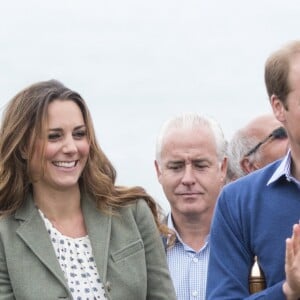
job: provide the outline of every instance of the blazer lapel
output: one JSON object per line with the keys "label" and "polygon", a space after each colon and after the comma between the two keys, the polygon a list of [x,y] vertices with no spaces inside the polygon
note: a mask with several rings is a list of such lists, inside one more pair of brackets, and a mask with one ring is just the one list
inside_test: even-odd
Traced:
{"label": "blazer lapel", "polygon": [[93,253],[100,277],[102,281],[105,286],[109,284],[106,281],[107,268],[109,252],[110,241],[111,227],[111,215],[104,214],[97,209],[95,203],[86,197],[82,200],[82,206],[85,222],[90,240],[92,245]]}
{"label": "blazer lapel", "polygon": [[[16,212],[15,218],[22,222],[17,230],[17,234],[38,258],[66,288],[67,292],[68,290],[67,284],[57,259],[49,235],[42,219],[38,211],[34,205],[32,198],[30,196],[23,207]],[[100,277],[105,287],[110,284],[106,282],[107,266],[108,262],[111,227],[111,216],[103,213],[98,210],[94,202],[86,197],[83,198],[81,203],[85,222],[93,250],[93,254]]]}
{"label": "blazer lapel", "polygon": [[25,205],[16,213],[15,218],[21,221],[21,225],[19,227],[16,232],[19,236],[24,242],[38,258],[66,288],[68,290],[67,284],[57,259],[48,233],[44,223],[38,211],[35,207],[31,197],[28,198]]}

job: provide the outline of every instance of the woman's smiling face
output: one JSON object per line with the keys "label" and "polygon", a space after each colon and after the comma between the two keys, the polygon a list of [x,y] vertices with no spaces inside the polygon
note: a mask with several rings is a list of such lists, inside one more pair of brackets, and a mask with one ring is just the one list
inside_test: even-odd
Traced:
{"label": "woman's smiling face", "polygon": [[86,164],[89,153],[89,144],[87,136],[86,127],[82,113],[79,107],[73,100],[68,100],[58,99],[51,102],[48,107],[47,114],[48,122],[45,127],[47,131],[45,135],[47,139],[45,143],[44,154],[42,154],[43,145],[44,141],[38,138],[35,144],[33,155],[30,165],[30,172],[33,179],[33,187],[46,188],[64,190],[78,185],[78,181]]}

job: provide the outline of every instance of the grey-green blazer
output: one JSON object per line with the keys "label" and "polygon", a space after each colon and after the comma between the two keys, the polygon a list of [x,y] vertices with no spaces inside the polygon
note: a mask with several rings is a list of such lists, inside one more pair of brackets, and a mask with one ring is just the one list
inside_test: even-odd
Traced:
{"label": "grey-green blazer", "polygon": [[[135,204],[120,209],[120,214],[116,216],[105,215],[97,210],[94,203],[86,197],[82,198],[82,208],[97,267],[101,278],[105,286],[109,299],[114,300],[141,300],[145,299],[160,300],[169,300],[176,299],[175,292],[169,274],[164,249],[150,210],[144,200],[140,200]],[[65,279],[57,259],[46,228],[30,196],[24,205],[12,216],[0,219],[0,300],[39,300],[72,299]]]}

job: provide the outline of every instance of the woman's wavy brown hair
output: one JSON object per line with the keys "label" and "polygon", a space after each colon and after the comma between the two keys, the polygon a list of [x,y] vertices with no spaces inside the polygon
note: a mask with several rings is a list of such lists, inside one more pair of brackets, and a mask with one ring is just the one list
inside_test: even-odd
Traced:
{"label": "woman's wavy brown hair", "polygon": [[39,82],[30,86],[17,94],[8,104],[4,112],[0,134],[0,215],[11,215],[22,205],[26,198],[26,194],[30,192],[32,179],[30,176],[29,165],[33,155],[34,146],[37,138],[42,138],[46,142],[47,111],[49,103],[55,100],[69,100],[73,101],[80,107],[85,123],[87,130],[87,136],[90,146],[90,153],[85,167],[79,181],[81,191],[89,195],[95,201],[98,209],[106,213],[112,213],[116,212],[118,208],[134,202],[138,199],[144,199],[152,211],[155,221],[159,229],[162,234],[168,234],[169,232],[166,226],[161,222],[162,214],[161,208],[155,201],[143,188],[138,186],[129,188],[115,185],[116,175],[116,171],[111,163],[98,144],[96,138],[91,116],[84,100],[77,92],[71,90],[58,81],[54,80]]}

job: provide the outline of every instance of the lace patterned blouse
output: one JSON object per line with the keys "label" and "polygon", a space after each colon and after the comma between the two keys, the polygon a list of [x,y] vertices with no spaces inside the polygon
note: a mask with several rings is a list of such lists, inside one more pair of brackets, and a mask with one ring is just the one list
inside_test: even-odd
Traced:
{"label": "lace patterned blouse", "polygon": [[74,300],[107,300],[105,293],[104,286],[100,279],[93,256],[91,244],[88,235],[80,238],[72,238],[62,235],[51,223],[39,209],[39,212],[44,221],[58,260],[65,277]]}

